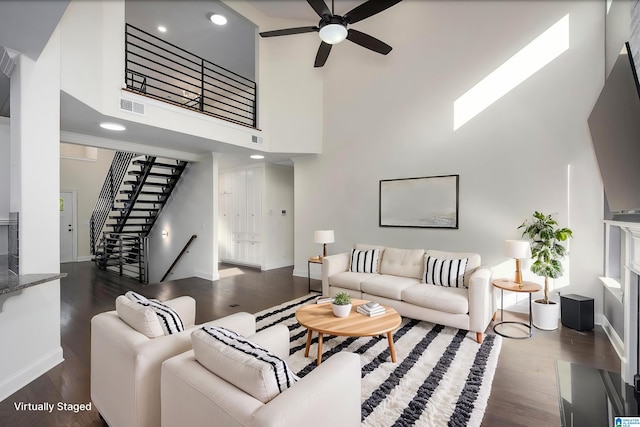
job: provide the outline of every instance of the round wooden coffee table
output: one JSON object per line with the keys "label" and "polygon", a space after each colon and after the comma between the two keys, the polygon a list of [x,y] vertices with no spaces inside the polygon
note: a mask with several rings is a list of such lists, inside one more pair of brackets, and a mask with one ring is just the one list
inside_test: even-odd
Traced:
{"label": "round wooden coffee table", "polygon": [[323,334],[338,336],[354,336],[363,337],[370,336],[387,335],[391,358],[392,362],[396,362],[396,356],[392,332],[398,328],[402,322],[400,315],[392,308],[385,306],[386,312],[381,315],[370,317],[357,312],[356,307],[369,301],[352,299],[352,308],[350,313],[347,317],[341,318],[334,316],[331,303],[314,304],[304,305],[296,311],[296,318],[300,324],[308,329],[305,357],[308,357],[313,331],[318,333],[317,365],[321,365],[322,357]]}

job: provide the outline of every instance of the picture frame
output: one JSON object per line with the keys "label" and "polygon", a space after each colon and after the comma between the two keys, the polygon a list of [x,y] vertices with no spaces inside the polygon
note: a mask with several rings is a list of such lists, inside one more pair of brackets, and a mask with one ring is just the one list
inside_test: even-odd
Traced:
{"label": "picture frame", "polygon": [[435,228],[458,229],[459,211],[459,174],[411,178],[389,179],[380,180],[379,187],[379,227]]}

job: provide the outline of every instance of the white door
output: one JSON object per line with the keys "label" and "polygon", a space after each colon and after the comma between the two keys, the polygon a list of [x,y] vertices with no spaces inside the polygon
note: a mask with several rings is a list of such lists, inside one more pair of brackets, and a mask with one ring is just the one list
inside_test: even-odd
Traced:
{"label": "white door", "polygon": [[60,191],[60,262],[62,263],[75,261],[74,253],[75,237],[75,216],[74,193],[70,191]]}

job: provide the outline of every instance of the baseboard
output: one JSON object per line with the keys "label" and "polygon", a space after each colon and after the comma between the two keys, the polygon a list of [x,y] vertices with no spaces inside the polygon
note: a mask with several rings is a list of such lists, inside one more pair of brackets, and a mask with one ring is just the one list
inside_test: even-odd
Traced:
{"label": "baseboard", "polygon": [[93,256],[89,255],[87,256],[78,256],[76,262],[82,262],[93,261]]}
{"label": "baseboard", "polygon": [[293,265],[293,261],[283,261],[279,263],[269,264],[264,265],[262,268],[263,271],[276,269],[280,268],[289,267]]}
{"label": "baseboard", "polygon": [[197,270],[193,272],[195,276],[203,279],[213,281],[218,279],[214,279],[214,276],[212,272],[198,271]]}
{"label": "baseboard", "polygon": [[602,321],[601,325],[606,334],[619,357],[622,363],[626,363],[626,359],[624,353],[624,343],[606,317],[607,316],[602,316]]}
{"label": "baseboard", "polygon": [[58,347],[37,361],[31,366],[26,368],[0,384],[0,401],[2,401],[48,371],[64,361],[62,347]]}

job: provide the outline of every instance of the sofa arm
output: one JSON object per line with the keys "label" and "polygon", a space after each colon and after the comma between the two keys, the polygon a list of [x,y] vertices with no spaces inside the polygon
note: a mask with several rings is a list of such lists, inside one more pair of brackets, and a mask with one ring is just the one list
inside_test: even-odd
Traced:
{"label": "sofa arm", "polygon": [[177,312],[181,319],[183,323],[185,328],[189,328],[195,324],[196,306],[195,299],[189,296],[183,296],[167,301],[163,303],[173,308]]}
{"label": "sofa arm", "polygon": [[358,355],[346,352],[341,352],[332,356],[290,388],[286,390],[254,413],[250,426],[270,426],[275,427],[294,426],[317,427],[332,426],[343,426],[348,427],[361,425],[361,374],[360,359]]}
{"label": "sofa arm", "polygon": [[198,326],[198,327],[211,326],[217,326],[229,329],[245,337],[248,337],[256,333],[256,326],[255,316],[252,314],[244,312],[239,312],[214,320],[210,321]]}
{"label": "sofa arm", "polygon": [[322,273],[322,294],[329,297],[329,283],[328,279],[333,275],[340,272],[344,272],[348,270],[349,266],[349,253],[342,253],[338,254],[327,256],[323,258]]}
{"label": "sofa arm", "polygon": [[470,325],[469,329],[472,331],[483,333],[491,320],[495,311],[496,306],[494,289],[491,283],[491,269],[481,266],[471,275],[469,286],[469,321]]}
{"label": "sofa arm", "polygon": [[249,340],[261,346],[284,360],[289,357],[290,347],[290,336],[288,327],[281,325],[274,325],[248,337]]}

